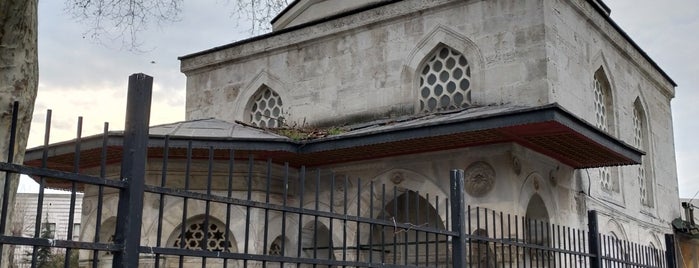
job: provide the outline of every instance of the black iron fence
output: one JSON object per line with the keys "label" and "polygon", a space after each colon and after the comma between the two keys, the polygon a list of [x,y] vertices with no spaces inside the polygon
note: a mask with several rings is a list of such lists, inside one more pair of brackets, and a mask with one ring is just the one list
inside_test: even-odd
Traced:
{"label": "black iron fence", "polygon": [[[155,148],[149,147],[148,124],[152,78],[138,73],[130,77],[126,127],[123,144],[112,144],[106,123],[99,147],[83,148],[80,119],[73,150],[57,160],[58,150],[49,150],[51,114],[47,114],[45,140],[41,159],[32,166],[0,162],[0,169],[10,178],[19,174],[28,176],[39,183],[33,225],[17,233],[8,228],[18,216],[9,214],[12,205],[5,198],[2,203],[0,245],[3,249],[21,247],[21,253],[2,255],[2,262],[23,263],[31,267],[48,267],[50,261],[66,267],[414,267],[675,267],[673,235],[667,235],[665,249],[644,246],[602,235],[598,231],[597,212],[589,211],[588,230],[581,230],[465,204],[463,170],[451,171],[448,197],[417,191],[398,183],[387,185],[344,175],[340,172],[291,165],[209,141],[165,136]],[[46,188],[59,188],[67,191],[68,227],[80,222],[80,231],[69,228],[64,236],[51,236],[44,201]],[[83,207],[76,207],[77,192],[83,192]],[[79,220],[73,216],[76,209],[82,210]],[[5,195],[11,190],[6,182]]]}

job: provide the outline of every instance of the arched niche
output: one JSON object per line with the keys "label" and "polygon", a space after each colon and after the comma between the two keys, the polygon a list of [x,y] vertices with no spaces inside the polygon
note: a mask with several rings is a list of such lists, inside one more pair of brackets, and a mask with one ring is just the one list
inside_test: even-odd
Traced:
{"label": "arched niche", "polygon": [[259,93],[262,88],[267,87],[275,91],[283,101],[288,101],[291,99],[286,84],[277,77],[263,70],[254,77],[242,88],[240,93],[230,108],[232,112],[232,119],[247,122],[248,118],[249,105],[251,100],[255,94]]}
{"label": "arched niche", "polygon": [[[335,259],[335,248],[333,235],[326,224],[319,220],[311,221],[303,225],[300,240],[302,257],[317,259],[326,259],[331,260]],[[301,267],[329,267],[331,266],[302,264]]]}
{"label": "arched niche", "polygon": [[401,74],[401,90],[404,92],[411,92],[414,97],[416,106],[415,111],[419,113],[419,98],[420,74],[426,62],[430,60],[430,55],[444,47],[448,47],[462,55],[468,60],[468,65],[470,68],[470,80],[471,104],[481,104],[482,100],[481,86],[484,74],[483,69],[484,61],[480,51],[475,43],[467,37],[444,25],[438,25],[427,33],[423,39],[419,41],[406,58],[403,70]]}
{"label": "arched niche", "polygon": [[526,226],[524,235],[526,243],[546,246],[549,244],[548,227],[550,220],[549,213],[545,203],[539,194],[534,194],[530,199],[527,206],[525,216]]}
{"label": "arched niche", "polygon": [[532,172],[527,176],[520,189],[518,201],[519,205],[516,209],[515,214],[526,217],[528,208],[533,197],[536,195],[545,206],[548,215],[547,222],[553,223],[557,222],[556,213],[558,210],[557,203],[554,199],[553,189],[549,180],[544,178],[539,172]]}
{"label": "arched niche", "polygon": [[[379,260],[383,263],[400,264],[406,264],[420,266],[438,263],[438,257],[433,254],[425,254],[430,248],[437,249],[440,238],[426,232],[418,232],[410,227],[423,227],[441,229],[447,229],[437,211],[426,199],[416,192],[408,190],[385,203],[384,209],[377,215],[376,219],[407,225],[407,227],[403,226],[374,224],[370,231],[370,243],[361,247],[369,249],[367,254],[372,254],[372,260]],[[442,236],[441,240],[446,239]]]}

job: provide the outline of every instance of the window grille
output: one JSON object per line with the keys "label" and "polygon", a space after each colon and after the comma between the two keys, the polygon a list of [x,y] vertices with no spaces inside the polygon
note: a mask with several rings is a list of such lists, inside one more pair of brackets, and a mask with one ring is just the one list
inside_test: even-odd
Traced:
{"label": "window grille", "polygon": [[[610,104],[611,102],[609,94],[609,84],[605,77],[602,69],[600,68],[595,74],[593,78],[594,108],[596,126],[603,131],[608,132],[610,131],[609,125],[610,121],[609,117],[612,113]],[[597,168],[599,174],[600,182],[603,189],[610,191],[618,191],[618,188],[616,184],[616,178],[612,178],[612,170],[608,167]]]}
{"label": "window grille", "polygon": [[281,127],[284,121],[283,104],[281,97],[274,91],[268,87],[263,87],[258,93],[253,96],[249,114],[249,122],[253,125],[264,128],[272,128]]}
{"label": "window grille", "polygon": [[279,236],[271,243],[270,248],[268,254],[274,256],[283,256],[282,251],[282,244],[281,246],[282,241],[281,236]]}
{"label": "window grille", "polygon": [[[174,247],[180,247],[186,249],[194,249],[199,250],[203,249],[204,235],[204,224],[203,221],[191,223],[186,228],[184,240],[180,233],[174,243]],[[209,251],[223,251],[230,252],[231,247],[232,245],[229,239],[225,239],[225,231],[220,228],[218,224],[214,223],[209,223],[206,239],[206,249]]]}
{"label": "window grille", "polygon": [[463,55],[454,49],[445,46],[428,56],[428,60],[425,64],[421,71],[419,87],[419,100],[420,112],[427,113],[464,108],[471,104],[471,76],[469,63]]}
{"label": "window grille", "polygon": [[[651,187],[647,175],[647,154],[641,157],[641,164],[637,165],[637,180],[639,184],[640,198],[640,202],[644,205],[649,206],[652,204],[651,193]],[[642,150],[647,151],[646,139],[643,110],[640,108],[638,103],[635,103],[633,111],[633,132],[634,134],[633,145]]]}
{"label": "window grille", "polygon": [[595,98],[595,106],[596,122],[596,126],[604,131],[608,131],[607,115],[608,111],[607,104],[607,98],[608,98],[606,90],[603,87],[597,76],[595,76],[593,83],[593,87]]}

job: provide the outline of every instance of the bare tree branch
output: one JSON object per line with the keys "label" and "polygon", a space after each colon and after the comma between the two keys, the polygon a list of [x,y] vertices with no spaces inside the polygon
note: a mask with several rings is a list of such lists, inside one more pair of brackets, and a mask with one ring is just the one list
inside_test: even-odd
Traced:
{"label": "bare tree branch", "polygon": [[139,33],[145,30],[152,24],[161,25],[165,23],[170,23],[179,20],[179,15],[181,11],[182,0],[66,0],[65,10],[76,20],[83,23],[89,27],[83,37],[88,38],[102,42],[106,40],[110,43],[114,43],[114,41],[121,40],[122,48],[133,51],[139,51],[142,44],[139,40]]}
{"label": "bare tree branch", "polygon": [[244,19],[250,21],[250,34],[256,34],[271,31],[271,26],[270,21],[286,7],[290,4],[291,0],[240,0],[235,1],[234,14],[240,19]]}

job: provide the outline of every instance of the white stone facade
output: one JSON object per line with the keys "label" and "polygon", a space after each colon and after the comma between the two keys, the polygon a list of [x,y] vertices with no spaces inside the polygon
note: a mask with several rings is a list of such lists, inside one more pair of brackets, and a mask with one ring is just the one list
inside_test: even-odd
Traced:
{"label": "white stone facade", "polygon": [[[469,60],[471,101],[472,105],[518,105],[535,106],[554,102],[591,124],[596,125],[594,80],[599,76],[607,90],[606,132],[646,152],[643,158],[643,179],[639,179],[639,166],[605,168],[608,186],[604,187],[598,170],[570,170],[559,164],[538,171],[546,179],[554,168],[558,177],[570,183],[559,183],[546,205],[557,207],[555,215],[563,215],[560,210],[582,213],[586,209],[599,209],[609,223],[609,231],[634,241],[654,241],[648,233],[670,232],[669,221],[679,215],[670,101],[674,95],[673,82],[658,69],[598,12],[589,1],[572,1],[530,0],[526,1],[402,1],[292,31],[182,58],[182,70],[187,76],[187,119],[208,117],[244,121],[251,97],[263,84],[278,93],[284,101],[287,121],[315,125],[339,125],[420,112],[420,74],[428,56],[441,47],[446,46],[464,55]],[[505,192],[497,191],[487,198],[502,200]],[[564,217],[560,220],[567,223],[574,218]]]}
{"label": "white stone facade", "polygon": [[[597,210],[600,214],[600,231],[622,239],[659,248],[663,247],[662,234],[672,232],[670,221],[680,215],[674,152],[670,101],[674,96],[674,83],[594,8],[592,1],[575,0],[469,1],[443,0],[428,1],[407,0],[403,1],[359,1],[357,6],[376,5],[372,8],[319,23],[312,22],[321,14],[334,14],[320,1],[303,1],[280,18],[271,35],[182,57],[181,69],[187,76],[187,120],[213,117],[231,122],[237,120],[259,126],[343,126],[375,120],[480,106],[516,106],[535,107],[554,103],[608,134],[645,152],[640,165],[577,170],[557,160],[516,143],[503,143],[387,157],[318,167],[350,177],[349,200],[369,199],[365,194],[357,194],[357,177],[365,183],[397,185],[403,189],[447,197],[449,192],[449,171],[455,168],[467,170],[467,204],[534,218],[586,230],[587,210]],[[187,211],[188,225],[204,213],[202,202],[189,201],[186,210],[182,198],[167,197],[164,201],[161,243],[174,246],[181,231],[182,211]],[[141,245],[156,245],[159,196],[146,194]],[[88,225],[82,237],[89,241],[94,235],[96,188],[86,187],[84,221]],[[244,246],[244,211],[235,211],[231,221],[229,241],[235,250]],[[117,193],[106,191],[102,227],[113,228]],[[206,164],[194,162],[191,190],[205,192]],[[225,195],[224,182],[228,176],[226,163],[216,163],[213,170],[214,191]],[[183,188],[184,164],[169,162],[168,186]],[[316,194],[326,210],[332,189],[326,187],[303,195],[304,206],[314,204]],[[246,198],[244,183],[246,163],[236,163],[235,197]],[[162,174],[159,159],[150,159],[148,165],[148,184],[159,185]],[[251,225],[250,252],[261,253],[261,225]],[[221,225],[227,222],[225,206],[214,205],[210,213]],[[256,163],[254,178],[264,179],[264,163]],[[266,191],[253,185],[255,200],[265,200]],[[270,189],[273,202],[280,202],[280,186]],[[299,206],[300,194],[292,191],[289,205]],[[268,234],[267,246],[274,244],[280,234]],[[272,215],[272,225],[279,228],[280,215]],[[263,222],[262,214],[249,215],[255,221]],[[290,218],[289,225],[307,225]],[[469,182],[469,173],[482,176]],[[119,177],[115,166],[109,177]],[[164,259],[168,268],[175,261]],[[285,237],[295,242],[298,237]]]}

